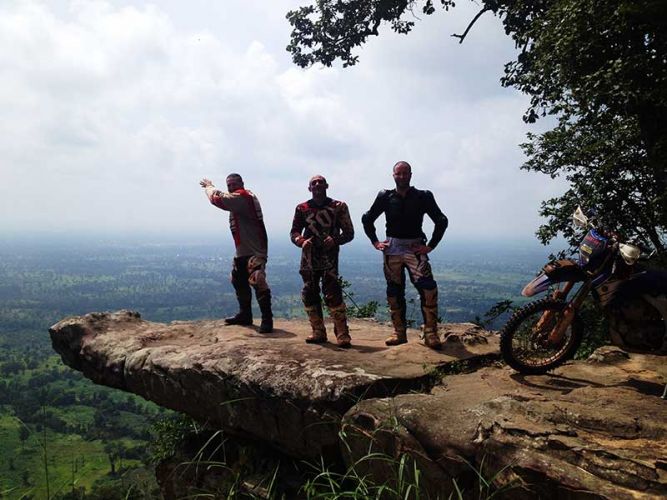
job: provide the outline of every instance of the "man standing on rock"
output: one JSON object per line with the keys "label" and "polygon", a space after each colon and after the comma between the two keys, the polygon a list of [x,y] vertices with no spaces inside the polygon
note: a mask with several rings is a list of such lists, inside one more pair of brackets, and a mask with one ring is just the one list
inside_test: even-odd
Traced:
{"label": "man standing on rock", "polygon": [[267,236],[260,204],[256,196],[250,191],[245,189],[243,181],[239,174],[233,173],[227,176],[226,181],[228,193],[218,190],[209,179],[204,178],[200,182],[210,202],[217,207],[230,212],[229,222],[236,249],[231,276],[231,281],[236,292],[240,310],[236,315],[225,319],[225,323],[231,325],[249,325],[253,323],[251,304],[252,300],[251,285],[255,293],[262,317],[259,333],[271,333],[273,329],[273,318],[271,306],[271,293],[266,278],[265,269],[267,258]]}
{"label": "man standing on rock", "polygon": [[[427,254],[435,248],[442,238],[448,225],[448,220],[436,203],[432,193],[426,190],[419,190],[411,186],[411,167],[406,161],[400,161],[393,166],[393,177],[396,185],[395,189],[380,191],[370,209],[362,216],[364,230],[374,247],[384,253],[384,272],[387,284],[387,298],[394,330],[394,334],[385,340],[386,345],[391,346],[407,343],[406,329],[405,270],[407,269],[410,280],[419,292],[424,323],[424,344],[433,349],[441,349],[441,342],[437,332],[438,304],[438,296],[437,285],[433,277]],[[374,224],[376,220],[383,212],[386,219],[386,241],[379,241]],[[428,244],[422,229],[423,218],[426,213],[435,224],[432,236]]]}
{"label": "man standing on rock", "polygon": [[346,309],[338,274],[338,261],[339,247],[353,239],[354,231],[348,208],[345,203],[327,197],[328,183],[322,175],[316,175],[310,179],[308,189],[312,194],[312,198],[296,207],[290,237],[292,242],[302,249],[300,271],[304,284],[302,291],[302,298],[312,329],[312,334],[306,338],[306,343],[325,343],[327,338],[320,295],[320,281],[325,301],[334,324],[334,330],[339,347],[349,347],[351,343],[347,322]]}

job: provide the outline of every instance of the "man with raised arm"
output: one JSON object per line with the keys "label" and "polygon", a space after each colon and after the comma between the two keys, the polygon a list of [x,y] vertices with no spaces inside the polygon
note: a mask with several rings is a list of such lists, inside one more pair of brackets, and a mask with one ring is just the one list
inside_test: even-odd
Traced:
{"label": "man with raised arm", "polygon": [[[411,167],[406,161],[398,161],[393,168],[393,177],[396,185],[395,189],[380,191],[370,209],[362,216],[364,230],[374,247],[384,253],[384,272],[387,284],[386,290],[394,334],[385,340],[386,345],[391,346],[407,343],[406,328],[405,269],[419,294],[424,323],[424,344],[433,349],[441,349],[441,342],[437,332],[438,306],[438,296],[437,285],[433,277],[427,254],[435,248],[442,238],[448,225],[448,220],[436,203],[432,193],[426,190],[419,190],[411,186]],[[386,240],[379,242],[374,223],[383,212],[386,219]],[[426,213],[435,224],[432,236],[428,243],[422,228],[423,218]]]}
{"label": "man with raised arm", "polygon": [[338,346],[349,347],[351,343],[347,322],[346,309],[338,274],[338,261],[339,247],[353,239],[354,231],[348,208],[345,203],[327,197],[328,183],[322,175],[316,175],[310,179],[308,189],[312,194],[312,199],[297,205],[290,234],[291,241],[302,250],[300,271],[304,284],[302,291],[302,300],[312,328],[312,334],[306,338],[306,343],[325,343],[327,338],[320,295],[320,281],[325,301],[334,324],[334,330]]}
{"label": "man with raised arm", "polygon": [[225,319],[225,324],[236,325],[249,325],[253,323],[251,303],[252,299],[251,287],[254,288],[256,297],[261,313],[260,333],[271,333],[273,329],[273,318],[271,306],[271,293],[266,278],[265,269],[267,258],[267,236],[260,204],[256,196],[250,191],[245,189],[243,180],[239,174],[233,173],[226,177],[227,193],[217,189],[210,180],[205,178],[200,181],[200,185],[204,188],[209,201],[218,208],[230,212],[229,219],[231,232],[235,243],[236,251],[231,274],[231,281],[236,293],[240,311],[234,316]]}

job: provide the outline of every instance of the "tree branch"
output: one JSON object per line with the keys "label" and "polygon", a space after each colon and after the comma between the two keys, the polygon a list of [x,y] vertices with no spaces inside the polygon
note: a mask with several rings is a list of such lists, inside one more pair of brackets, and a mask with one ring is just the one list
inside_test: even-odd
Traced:
{"label": "tree branch", "polygon": [[453,34],[450,36],[454,37],[459,38],[459,43],[462,44],[465,38],[472,27],[476,22],[486,11],[490,10],[487,6],[479,11],[469,24],[465,30],[462,34]]}
{"label": "tree branch", "polygon": [[374,23],[372,28],[370,29],[369,33],[376,36],[380,35],[378,29],[381,23],[382,19],[381,17],[377,19],[376,19]]}

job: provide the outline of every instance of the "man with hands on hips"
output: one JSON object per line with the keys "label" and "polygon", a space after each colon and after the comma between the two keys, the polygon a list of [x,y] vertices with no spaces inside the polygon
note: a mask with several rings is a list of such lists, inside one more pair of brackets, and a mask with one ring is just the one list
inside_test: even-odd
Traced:
{"label": "man with hands on hips", "polygon": [[[448,225],[448,220],[438,206],[431,192],[417,189],[411,186],[411,167],[406,161],[398,161],[393,168],[393,177],[395,184],[395,189],[380,191],[370,209],[362,216],[364,230],[374,247],[384,253],[384,272],[387,285],[386,293],[394,330],[394,334],[385,340],[386,345],[391,346],[407,343],[406,329],[405,272],[407,270],[409,278],[419,293],[424,324],[424,342],[426,346],[435,349],[440,349],[442,345],[437,330],[438,310],[438,292],[427,254],[435,248],[442,238]],[[377,236],[374,223],[383,212],[386,219],[386,241],[380,241]],[[428,243],[422,228],[424,214],[428,215],[434,223],[433,233]]]}

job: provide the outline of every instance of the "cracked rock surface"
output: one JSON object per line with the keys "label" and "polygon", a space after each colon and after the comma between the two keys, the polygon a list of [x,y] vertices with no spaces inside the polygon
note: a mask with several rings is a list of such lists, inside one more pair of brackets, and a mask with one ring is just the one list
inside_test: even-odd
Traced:
{"label": "cracked rock surface", "polygon": [[324,453],[339,453],[338,431],[341,416],[362,398],[382,397],[428,389],[435,380],[434,374],[439,368],[466,363],[474,364],[497,358],[497,338],[471,324],[442,325],[442,333],[449,336],[444,351],[436,352],[420,344],[418,331],[408,331],[409,344],[387,349],[383,339],[392,332],[387,326],[369,320],[353,320],[349,323],[354,347],[343,350],[333,344],[307,345],[304,341],[311,329],[306,321],[276,319],[274,334],[259,334],[256,327],[225,326],[222,320],[188,322],[156,323],[143,320],[137,312],[119,311],[114,313],[96,313],[64,319],[49,330],[54,348],[67,364],[95,382],[137,394],[160,405],[189,415],[197,420],[236,435],[261,441],[295,457],[315,458]]}
{"label": "cracked rock surface", "polygon": [[[510,486],[508,498],[665,498],[667,493],[667,401],[660,398],[665,381],[664,358],[621,353],[607,347],[599,349],[590,360],[569,363],[547,376],[522,376],[507,368],[483,368],[473,373],[448,376],[428,394],[414,394],[363,401],[348,412],[344,419],[353,461],[367,453],[370,448],[394,456],[407,452],[414,457],[422,470],[427,487],[433,492],[442,492],[457,477],[457,485],[472,490],[479,482],[474,468],[488,479],[498,473],[498,482]],[[368,472],[378,475],[387,474],[376,466]]]}

